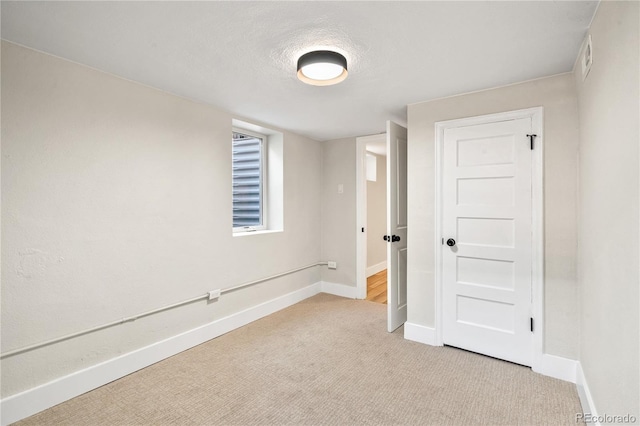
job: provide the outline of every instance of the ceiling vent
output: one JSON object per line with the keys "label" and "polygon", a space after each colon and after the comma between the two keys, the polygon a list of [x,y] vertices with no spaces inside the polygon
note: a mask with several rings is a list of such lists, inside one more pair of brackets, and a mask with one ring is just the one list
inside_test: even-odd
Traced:
{"label": "ceiling vent", "polygon": [[582,50],[581,51],[581,62],[582,78],[584,82],[590,70],[592,64],[593,54],[591,34],[588,34],[584,41]]}

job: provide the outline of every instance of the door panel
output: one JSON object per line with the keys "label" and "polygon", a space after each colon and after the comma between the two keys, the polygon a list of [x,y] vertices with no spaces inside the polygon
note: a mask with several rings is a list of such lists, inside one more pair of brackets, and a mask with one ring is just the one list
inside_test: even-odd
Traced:
{"label": "door panel", "polygon": [[466,178],[458,179],[457,183],[458,187],[457,192],[457,206],[463,205],[476,206],[480,205],[493,206],[513,206],[515,202],[515,182],[513,178],[509,177],[493,178],[486,177],[484,178]]}
{"label": "door panel", "polygon": [[457,256],[457,282],[463,284],[468,284],[513,290],[515,286],[515,272],[514,263],[510,261],[488,259]]}
{"label": "door panel", "polygon": [[459,295],[457,299],[457,321],[463,323],[477,327],[482,327],[487,329],[510,333],[514,333],[514,320],[515,314],[514,309],[514,305],[490,300]]}
{"label": "door panel", "polygon": [[392,332],[406,322],[407,316],[407,285],[406,281],[407,273],[407,129],[388,120],[387,128],[387,235],[400,237],[399,241],[387,242],[387,255],[388,263],[387,267],[388,321],[388,331]]}
{"label": "door panel", "polygon": [[473,138],[466,140],[462,139],[457,141],[457,150],[458,154],[457,163],[458,167],[465,167],[491,165],[513,164],[514,158],[514,142],[511,135],[496,135],[484,138]]}
{"label": "door panel", "polygon": [[446,129],[444,135],[443,180],[443,241],[452,238],[457,241],[453,247],[443,246],[443,340],[446,344],[531,366],[533,340],[529,322],[531,314],[532,218],[531,168],[532,156],[527,135],[531,130],[531,120],[527,118],[486,124]]}
{"label": "door panel", "polygon": [[457,220],[457,228],[458,244],[471,244],[504,247],[513,247],[514,241],[514,223],[513,219],[492,218],[479,218],[459,217]]}
{"label": "door panel", "polygon": [[407,289],[406,285],[407,269],[407,250],[408,249],[405,248],[397,250],[397,277],[398,283],[404,283],[404,285],[398,285],[397,294],[397,306],[402,307],[406,307],[407,303]]}

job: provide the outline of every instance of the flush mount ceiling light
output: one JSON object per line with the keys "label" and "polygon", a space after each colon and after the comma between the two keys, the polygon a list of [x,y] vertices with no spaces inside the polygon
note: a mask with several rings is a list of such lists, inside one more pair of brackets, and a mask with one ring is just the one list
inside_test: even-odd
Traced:
{"label": "flush mount ceiling light", "polygon": [[297,75],[300,80],[310,85],[325,86],[336,84],[346,79],[348,74],[346,57],[336,52],[322,50],[324,51],[314,51],[304,54],[298,59],[297,68]]}

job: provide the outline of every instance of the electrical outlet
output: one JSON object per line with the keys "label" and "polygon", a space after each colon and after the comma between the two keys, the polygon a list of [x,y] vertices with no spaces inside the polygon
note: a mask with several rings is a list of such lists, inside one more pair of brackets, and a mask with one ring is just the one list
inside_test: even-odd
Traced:
{"label": "electrical outlet", "polygon": [[221,291],[222,290],[219,289],[215,290],[209,291],[209,297],[208,299],[209,301],[216,300],[220,297]]}
{"label": "electrical outlet", "polygon": [[331,269],[337,269],[337,262],[333,261],[329,261],[328,264],[328,268]]}

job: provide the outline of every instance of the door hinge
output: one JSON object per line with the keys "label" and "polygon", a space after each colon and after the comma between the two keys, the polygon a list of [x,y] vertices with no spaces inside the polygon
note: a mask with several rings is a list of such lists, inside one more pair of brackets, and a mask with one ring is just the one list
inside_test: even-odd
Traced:
{"label": "door hinge", "polygon": [[534,332],[534,319],[532,318],[530,318],[530,331],[533,332]]}
{"label": "door hinge", "polygon": [[538,136],[535,134],[528,134],[525,136],[529,137],[530,141],[530,149],[533,150],[534,150],[534,138]]}

